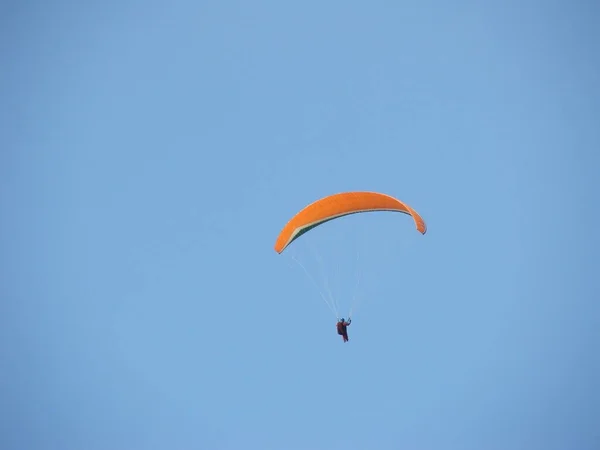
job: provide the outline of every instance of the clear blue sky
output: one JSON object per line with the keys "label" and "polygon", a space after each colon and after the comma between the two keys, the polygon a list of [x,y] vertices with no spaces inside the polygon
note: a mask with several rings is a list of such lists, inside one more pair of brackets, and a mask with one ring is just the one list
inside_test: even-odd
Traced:
{"label": "clear blue sky", "polygon": [[[600,162],[600,9],[590,1],[419,2],[143,1],[95,2],[7,2],[1,6],[0,258],[0,447],[5,450],[255,449],[259,450],[346,449],[593,450],[600,446],[598,227],[598,181]],[[317,229],[281,256],[272,249],[278,232],[297,210],[326,194],[355,189],[381,191],[401,198],[422,213],[430,230],[422,237],[407,216],[382,213],[345,218]],[[299,257],[318,276],[318,265],[308,257],[309,244],[318,249],[343,305],[350,304],[358,248],[362,298],[345,345],[335,333],[333,316],[292,258]]]}

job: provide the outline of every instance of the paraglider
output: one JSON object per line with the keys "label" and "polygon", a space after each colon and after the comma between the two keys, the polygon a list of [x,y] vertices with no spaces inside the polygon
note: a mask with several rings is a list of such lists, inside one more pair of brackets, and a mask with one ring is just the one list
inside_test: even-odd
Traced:
{"label": "paraglider", "polygon": [[350,326],[351,322],[351,318],[347,321],[346,322],[344,318],[342,318],[336,323],[337,334],[342,336],[343,340],[343,342],[348,342],[347,326]]}
{"label": "paraglider", "polygon": [[[424,235],[427,230],[424,220],[414,209],[405,203],[389,195],[377,192],[359,191],[354,191],[330,195],[320,199],[308,205],[292,217],[283,228],[277,237],[274,247],[275,251],[279,254],[283,253],[291,244],[305,234],[324,223],[353,214],[382,211],[403,213],[412,217],[417,230]],[[344,342],[348,341],[347,331],[346,327],[351,324],[351,312],[346,322],[343,318],[338,321],[336,327]]]}

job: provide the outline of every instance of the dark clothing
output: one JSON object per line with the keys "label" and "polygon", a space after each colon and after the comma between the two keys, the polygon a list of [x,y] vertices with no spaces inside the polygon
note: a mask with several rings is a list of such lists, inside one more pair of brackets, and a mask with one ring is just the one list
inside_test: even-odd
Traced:
{"label": "dark clothing", "polygon": [[336,326],[337,328],[337,333],[342,336],[344,342],[346,342],[349,340],[347,332],[347,326],[349,326],[351,322],[351,321],[346,322],[342,321],[339,321]]}

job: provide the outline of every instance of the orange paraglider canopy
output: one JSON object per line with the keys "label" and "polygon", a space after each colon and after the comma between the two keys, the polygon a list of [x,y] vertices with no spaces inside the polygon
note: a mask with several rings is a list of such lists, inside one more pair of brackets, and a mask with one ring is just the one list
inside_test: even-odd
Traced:
{"label": "orange paraglider canopy", "polygon": [[314,228],[328,221],[351,214],[367,212],[382,211],[400,212],[412,216],[418,231],[425,235],[426,231],[426,224],[420,215],[408,205],[395,198],[385,194],[374,192],[347,192],[327,196],[309,205],[296,214],[284,227],[277,238],[274,249],[277,253],[281,253],[297,238]]}

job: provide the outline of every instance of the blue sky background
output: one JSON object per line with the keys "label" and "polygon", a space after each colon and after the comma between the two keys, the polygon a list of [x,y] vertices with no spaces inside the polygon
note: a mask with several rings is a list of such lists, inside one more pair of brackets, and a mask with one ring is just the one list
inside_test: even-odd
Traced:
{"label": "blue sky background", "polygon": [[[6,450],[267,449],[544,449],[592,450],[600,447],[598,228],[598,182],[600,134],[599,9],[592,1],[420,2],[133,1],[92,2],[4,2],[1,9],[0,255],[0,447]],[[280,256],[273,251],[274,240],[286,221],[303,206],[325,195],[354,189],[382,191],[401,198],[419,211],[428,223],[428,235],[420,236],[407,216],[392,214],[359,215],[323,225]],[[361,300],[345,345],[335,333],[333,316],[292,257],[302,260],[313,274],[321,275],[309,248],[316,248],[344,306],[349,304],[356,278],[357,251]]]}

